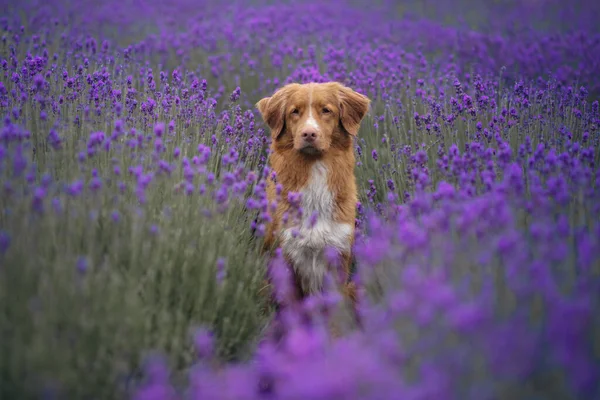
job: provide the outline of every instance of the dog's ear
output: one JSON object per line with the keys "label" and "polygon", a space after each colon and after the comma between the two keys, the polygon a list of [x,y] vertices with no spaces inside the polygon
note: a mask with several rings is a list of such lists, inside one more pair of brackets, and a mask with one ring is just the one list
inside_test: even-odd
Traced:
{"label": "dog's ear", "polygon": [[363,95],[349,88],[338,83],[336,84],[340,106],[340,121],[343,127],[350,135],[355,136],[358,134],[360,123],[368,111],[370,103],[370,99]]}
{"label": "dog's ear", "polygon": [[271,97],[266,97],[257,102],[256,106],[261,114],[264,121],[269,127],[271,130],[271,136],[274,141],[283,133],[285,122],[286,105],[289,97],[300,85],[296,84],[289,84],[277,90]]}

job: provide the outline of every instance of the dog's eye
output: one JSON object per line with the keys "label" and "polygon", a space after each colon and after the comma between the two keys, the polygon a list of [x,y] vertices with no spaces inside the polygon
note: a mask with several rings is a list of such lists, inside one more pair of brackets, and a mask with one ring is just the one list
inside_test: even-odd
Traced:
{"label": "dog's eye", "polygon": [[325,107],[324,107],[322,111],[324,114],[327,114],[331,112],[331,111],[329,108]]}
{"label": "dog's eye", "polygon": [[291,113],[293,115],[297,115],[299,114],[299,110],[296,108],[294,108]]}

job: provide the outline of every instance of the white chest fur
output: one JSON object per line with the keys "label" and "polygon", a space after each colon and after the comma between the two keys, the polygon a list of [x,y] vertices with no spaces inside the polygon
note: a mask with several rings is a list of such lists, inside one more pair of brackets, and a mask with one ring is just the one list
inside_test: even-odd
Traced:
{"label": "white chest fur", "polygon": [[[291,259],[297,272],[301,278],[301,283],[304,291],[308,293],[314,293],[321,290],[327,267],[325,249],[330,246],[340,251],[349,251],[352,228],[350,224],[334,222],[334,196],[327,185],[328,175],[327,165],[318,160],[311,168],[311,173],[307,185],[301,190],[302,198],[303,217],[300,225],[284,230],[282,236],[282,249]],[[310,220],[316,212],[318,216],[316,222]],[[294,230],[298,235],[293,235]]]}

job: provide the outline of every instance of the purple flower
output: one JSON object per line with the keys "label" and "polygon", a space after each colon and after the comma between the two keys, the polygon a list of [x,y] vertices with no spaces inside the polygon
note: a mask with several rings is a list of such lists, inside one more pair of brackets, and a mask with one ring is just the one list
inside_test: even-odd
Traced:
{"label": "purple flower", "polygon": [[216,192],[215,200],[216,200],[218,204],[223,204],[227,202],[229,195],[228,191],[226,186],[221,186]]}
{"label": "purple flower", "polygon": [[114,125],[114,129],[117,134],[120,134],[124,132],[124,125],[123,121],[119,119],[120,120],[116,120]]}
{"label": "purple flower", "polygon": [[216,275],[217,282],[222,283],[223,279],[225,278],[226,270],[225,268],[226,262],[224,258],[219,258],[216,265],[217,271],[217,277]]}
{"label": "purple flower", "polygon": [[236,88],[232,93],[230,97],[230,99],[232,102],[236,102],[240,97],[241,93],[241,89],[238,87],[236,87]]}
{"label": "purple flower", "polygon": [[61,139],[56,131],[52,129],[49,134],[48,137],[50,144],[55,150],[57,150],[61,147],[61,143],[62,143]]}
{"label": "purple flower", "polygon": [[[147,380],[149,386],[157,385],[158,386],[167,385],[170,375],[166,360],[164,356],[157,354],[152,354],[145,360],[144,365],[144,374]],[[140,397],[136,396],[136,398],[143,399],[152,399],[155,397]]]}
{"label": "purple flower", "polygon": [[447,322],[455,329],[462,333],[469,333],[481,327],[482,322],[484,322],[484,310],[477,304],[462,304],[451,309],[446,316]]}
{"label": "purple flower", "polygon": [[44,207],[43,203],[46,196],[46,189],[42,187],[36,187],[34,191],[32,203],[33,209],[38,212],[42,212],[44,211]]}
{"label": "purple flower", "polygon": [[210,358],[213,354],[214,343],[214,339],[212,333],[208,330],[204,328],[197,328],[193,335],[194,348],[195,347],[197,354],[200,359],[205,359]]}
{"label": "purple flower", "polygon": [[84,187],[84,185],[82,181],[81,180],[77,180],[71,184],[67,187],[67,193],[71,196],[78,196],[82,191]]}
{"label": "purple flower", "polygon": [[156,153],[162,153],[164,150],[165,152],[165,147],[161,138],[159,136],[154,142],[154,149]]}
{"label": "purple flower", "polygon": [[198,153],[200,153],[200,155],[198,159],[198,164],[202,165],[206,164],[210,156],[211,152],[211,148],[202,144],[201,144],[199,145],[198,146]]}
{"label": "purple flower", "polygon": [[154,129],[154,134],[159,138],[163,136],[165,129],[165,124],[162,122],[158,122],[160,123],[155,124]]}
{"label": "purple flower", "polygon": [[211,185],[214,183],[215,179],[215,175],[213,173],[209,173],[207,176],[207,182],[210,186]]}
{"label": "purple flower", "polygon": [[11,238],[9,234],[8,233],[4,231],[0,231],[0,255],[4,255],[7,251],[10,246],[11,242]]}
{"label": "purple flower", "polygon": [[319,217],[319,213],[318,211],[314,211],[309,218],[309,225],[312,229],[316,224],[317,222]]}
{"label": "purple flower", "polygon": [[426,152],[422,150],[419,150],[415,155],[415,160],[418,164],[422,165],[426,163],[428,159]]}
{"label": "purple flower", "polygon": [[96,176],[91,179],[90,184],[89,186],[92,191],[98,191],[102,186],[102,180],[98,177]]}
{"label": "purple flower", "polygon": [[89,263],[87,257],[83,256],[81,256],[77,259],[76,266],[77,272],[82,275],[86,273],[87,272],[89,267]]}
{"label": "purple flower", "polygon": [[194,189],[195,189],[194,185],[188,182],[188,183],[185,184],[185,191],[186,195],[190,196],[194,193]]}

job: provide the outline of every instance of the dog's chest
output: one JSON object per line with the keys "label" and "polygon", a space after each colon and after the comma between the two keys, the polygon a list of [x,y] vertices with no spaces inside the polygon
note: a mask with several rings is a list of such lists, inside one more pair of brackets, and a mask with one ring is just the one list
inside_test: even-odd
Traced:
{"label": "dog's chest", "polygon": [[302,277],[303,285],[307,291],[316,291],[321,286],[326,267],[325,249],[330,247],[340,252],[349,251],[352,228],[349,224],[335,222],[335,195],[331,191],[328,184],[328,178],[329,172],[326,165],[319,161],[312,165],[310,176],[307,183],[301,190],[302,196],[301,205],[303,209],[303,216],[300,224],[286,229],[283,233],[283,249],[292,260],[296,269]]}
{"label": "dog's chest", "polygon": [[333,222],[334,195],[329,188],[328,183],[328,170],[326,165],[318,160],[311,169],[311,174],[307,184],[302,191],[303,224],[309,227],[315,215],[318,217],[317,221],[320,220],[325,223],[329,223]]}

